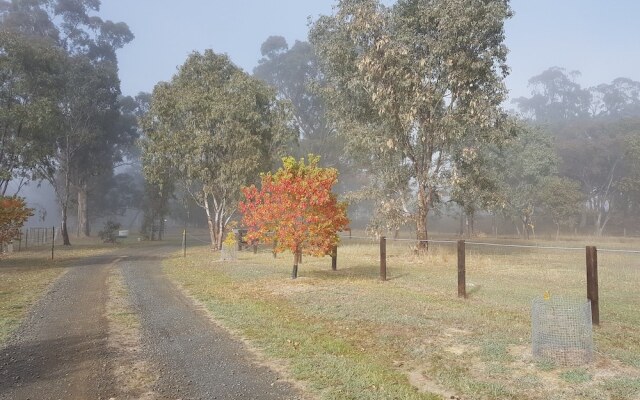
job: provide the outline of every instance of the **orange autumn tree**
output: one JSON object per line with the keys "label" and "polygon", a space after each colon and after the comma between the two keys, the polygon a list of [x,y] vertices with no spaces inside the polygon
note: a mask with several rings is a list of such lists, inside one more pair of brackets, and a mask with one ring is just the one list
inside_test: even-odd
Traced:
{"label": "orange autumn tree", "polygon": [[6,244],[17,238],[20,233],[20,229],[32,214],[32,209],[26,207],[24,199],[17,197],[10,197],[0,196],[0,249]]}
{"label": "orange autumn tree", "polygon": [[304,159],[296,160],[292,157],[283,157],[283,167],[274,173],[262,174],[260,190],[253,185],[242,189],[245,198],[238,207],[243,214],[243,223],[248,229],[247,240],[258,240],[265,243],[275,243],[274,252],[291,251],[294,255],[292,278],[297,278],[299,254],[306,254],[314,256],[322,256],[328,254],[339,241],[338,232],[342,231],[349,223],[346,213],[346,203],[338,201],[332,189],[337,181],[338,173],[336,169],[318,167],[320,156],[309,155],[307,165]]}

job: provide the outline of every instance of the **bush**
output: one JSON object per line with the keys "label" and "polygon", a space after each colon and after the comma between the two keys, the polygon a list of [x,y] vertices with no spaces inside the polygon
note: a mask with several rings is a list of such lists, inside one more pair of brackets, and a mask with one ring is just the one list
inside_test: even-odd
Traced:
{"label": "bush", "polygon": [[10,197],[0,196],[0,250],[2,245],[9,243],[19,236],[20,230],[29,217],[33,215],[33,209],[27,208],[24,199],[17,197]]}
{"label": "bush", "polygon": [[109,220],[104,225],[103,230],[98,233],[99,237],[106,243],[116,243],[117,235],[118,231],[120,228],[120,224]]}

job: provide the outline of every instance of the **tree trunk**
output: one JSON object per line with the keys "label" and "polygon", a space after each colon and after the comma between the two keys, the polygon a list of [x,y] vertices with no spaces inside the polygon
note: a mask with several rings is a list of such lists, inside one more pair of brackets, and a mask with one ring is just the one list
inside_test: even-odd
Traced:
{"label": "tree trunk", "polygon": [[292,279],[297,279],[298,273],[298,265],[300,257],[300,250],[298,249],[296,249],[294,253],[294,263],[291,276]]}
{"label": "tree trunk", "polygon": [[424,188],[420,186],[418,194],[418,210],[416,218],[417,231],[418,249],[424,251],[428,250],[428,232],[427,228],[428,222],[427,218],[429,209],[429,202]]}
{"label": "tree trunk", "polygon": [[206,213],[211,243],[212,250],[217,249],[217,237],[216,232],[217,234],[216,224],[214,220],[214,214],[211,209],[209,200],[207,195],[205,192],[204,197],[204,208]]}
{"label": "tree trunk", "polygon": [[556,223],[557,228],[556,235],[556,241],[560,240],[559,239],[560,229],[560,224],[558,223]]}
{"label": "tree trunk", "polygon": [[151,241],[155,241],[155,235],[156,229],[155,231],[156,217],[156,212],[154,211],[152,211],[151,219],[150,234],[150,239]]}
{"label": "tree trunk", "polygon": [[78,186],[78,194],[77,199],[78,203],[77,218],[78,222],[77,237],[89,237],[89,227],[87,213],[87,196],[86,185],[82,184]]}
{"label": "tree trunk", "polygon": [[216,240],[216,246],[220,251],[222,248],[222,243],[224,239],[224,232],[225,228],[224,219],[224,208],[220,208],[219,210],[216,210],[216,221],[217,225]]}
{"label": "tree trunk", "polygon": [[69,235],[67,227],[67,206],[63,204],[62,211],[62,212],[61,234],[63,239],[63,245],[67,246],[71,245],[69,237]]}
{"label": "tree trunk", "polygon": [[524,217],[523,219],[522,217],[523,231],[523,237],[525,240],[529,240],[530,236],[529,236],[528,217]]}
{"label": "tree trunk", "polygon": [[605,227],[607,224],[611,214],[604,210],[604,206],[603,206],[601,207],[600,207],[597,213],[597,217],[594,222],[595,224],[595,235],[598,237],[604,236],[603,235]]}
{"label": "tree trunk", "polygon": [[498,237],[498,229],[497,224],[496,215],[497,214],[493,213],[492,218],[492,231],[494,235],[494,238],[497,239]]}

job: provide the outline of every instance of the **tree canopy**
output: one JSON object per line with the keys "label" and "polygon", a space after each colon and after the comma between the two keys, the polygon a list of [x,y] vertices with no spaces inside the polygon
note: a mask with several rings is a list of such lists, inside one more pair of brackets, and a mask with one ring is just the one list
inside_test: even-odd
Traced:
{"label": "tree canopy", "polygon": [[314,23],[310,36],[327,77],[326,97],[337,123],[350,140],[370,143],[372,149],[392,149],[402,155],[398,159],[410,172],[410,181],[417,196],[415,218],[418,240],[427,240],[427,218],[430,208],[438,201],[452,145],[469,135],[477,135],[487,140],[500,141],[502,134],[498,127],[504,118],[500,105],[507,94],[503,81],[507,73],[506,58],[507,50],[504,44],[504,21],[512,14],[506,2],[465,0],[445,1],[401,0],[389,8],[374,0],[344,0],[337,5],[335,15],[322,17]]}
{"label": "tree canopy", "polygon": [[241,187],[257,181],[259,172],[270,169],[272,157],[282,153],[285,146],[295,139],[295,133],[290,124],[289,111],[285,103],[277,100],[273,90],[256,79],[252,78],[233,64],[226,55],[219,55],[208,49],[203,53],[192,53],[170,82],[158,84],[154,89],[149,112],[143,120],[144,139],[143,144],[143,160],[146,175],[151,182],[159,182],[169,169],[178,176],[187,189],[197,184],[197,192],[194,196],[207,213],[212,245],[220,249],[225,228],[236,209]]}
{"label": "tree canopy", "polygon": [[297,277],[297,255],[303,253],[319,256],[327,255],[339,241],[337,233],[346,228],[349,222],[346,213],[346,203],[338,201],[332,189],[337,181],[338,173],[335,168],[322,168],[318,166],[320,158],[309,154],[307,164],[304,159],[296,160],[292,157],[282,158],[283,166],[273,174],[267,173],[262,175],[260,189],[253,185],[242,189],[245,198],[240,204],[240,210],[243,215],[242,223],[248,227],[247,239],[271,243],[275,242],[274,251],[278,253],[287,250],[291,251],[295,258],[292,278]]}
{"label": "tree canopy", "polygon": [[[103,20],[97,14],[100,9],[100,0],[43,0],[27,1],[13,0],[0,3],[0,32],[4,50],[2,63],[7,74],[3,79],[7,83],[5,101],[2,108],[7,128],[3,134],[7,139],[8,156],[1,160],[0,183],[6,187],[6,181],[20,175],[47,180],[53,185],[62,213],[62,234],[65,246],[70,243],[67,227],[67,218],[72,190],[77,190],[81,210],[86,204],[86,181],[101,170],[111,171],[119,155],[118,146],[132,143],[132,139],[118,130],[120,85],[118,74],[116,51],[132,40],[133,36],[126,24]],[[22,144],[21,156],[16,157],[12,148]],[[86,216],[86,210],[78,215]]]}

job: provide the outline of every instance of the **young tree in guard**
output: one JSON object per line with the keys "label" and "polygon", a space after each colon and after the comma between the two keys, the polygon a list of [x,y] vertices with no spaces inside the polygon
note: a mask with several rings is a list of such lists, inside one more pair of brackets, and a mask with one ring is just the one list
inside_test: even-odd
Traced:
{"label": "young tree in guard", "polygon": [[292,157],[283,157],[283,166],[275,174],[269,173],[262,175],[261,190],[253,186],[243,188],[245,200],[241,202],[239,207],[243,215],[243,222],[248,228],[247,239],[271,243],[275,240],[274,252],[279,253],[289,249],[294,255],[292,278],[297,278],[298,255],[303,253],[315,256],[322,256],[330,253],[339,240],[337,233],[346,228],[349,222],[346,213],[346,203],[338,201],[331,188],[337,183],[338,170],[331,168],[322,168],[318,166],[320,158],[310,154],[306,165],[304,158],[297,161]]}

